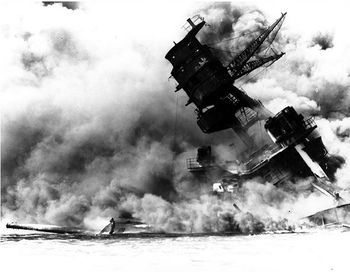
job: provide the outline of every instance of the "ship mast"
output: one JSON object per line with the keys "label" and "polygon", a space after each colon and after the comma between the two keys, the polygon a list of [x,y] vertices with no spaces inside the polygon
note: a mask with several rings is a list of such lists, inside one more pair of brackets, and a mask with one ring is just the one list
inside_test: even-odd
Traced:
{"label": "ship mast", "polygon": [[264,42],[275,29],[276,31],[274,37],[276,36],[280,28],[284,21],[285,17],[287,13],[283,13],[279,19],[278,19],[270,26],[264,31],[254,40],[239,54],[231,61],[227,68],[233,80],[237,79],[242,76],[260,67],[266,63],[278,60],[280,58],[285,54],[283,53],[279,54],[270,56],[256,61],[252,61],[248,62],[254,55],[259,49]]}
{"label": "ship mast", "polygon": [[[245,64],[244,64],[242,68],[231,75],[232,79],[235,80],[245,75],[262,66],[267,63],[271,62],[271,64],[276,61],[284,55],[285,53],[282,52],[282,53],[275,55],[270,56],[256,60],[250,61]],[[229,70],[230,72],[230,68],[228,68]]]}
{"label": "ship mast", "polygon": [[264,57],[260,58],[257,53],[264,42],[270,37],[271,42],[275,37],[283,22],[286,12],[278,20],[265,30],[254,40],[225,67],[215,55],[213,54],[208,46],[201,43],[195,36],[205,24],[204,18],[198,17],[188,19],[185,29],[189,32],[180,42],[176,43],[168,52],[165,57],[173,66],[171,74],[179,84],[174,91],[184,90],[189,98],[186,106],[192,103],[196,106],[197,120],[197,124],[204,133],[211,133],[231,128],[246,146],[247,153],[242,156],[245,156],[257,149],[257,145],[254,140],[248,133],[248,129],[258,123],[258,121],[267,119],[271,115],[263,106],[260,101],[250,97],[244,92],[233,85],[234,81],[267,63],[272,63],[282,57],[284,53]]}

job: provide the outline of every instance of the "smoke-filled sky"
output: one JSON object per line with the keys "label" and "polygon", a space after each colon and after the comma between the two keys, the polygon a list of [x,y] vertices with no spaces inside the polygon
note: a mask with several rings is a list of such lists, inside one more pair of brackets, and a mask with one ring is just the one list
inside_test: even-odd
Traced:
{"label": "smoke-filled sky", "polygon": [[[330,153],[348,159],[350,150],[349,139],[350,37],[347,32],[348,21],[346,1],[304,1],[301,6],[293,1],[260,1],[223,3],[135,2],[129,4],[125,3],[81,3],[79,9],[71,10],[57,4],[44,7],[40,2],[26,3],[2,3],[0,9],[0,61],[1,153],[2,201],[5,218],[21,221],[99,228],[109,217],[129,213],[163,229],[172,230],[212,230],[219,226],[211,221],[212,213],[228,213],[233,206],[206,195],[199,196],[209,188],[192,180],[185,170],[185,157],[195,153],[196,148],[203,144],[219,145],[232,142],[230,132],[205,135],[197,128],[192,105],[184,108],[187,98],[183,93],[173,94],[176,84],[170,77],[171,65],[163,58],[175,41],[179,41],[185,33],[180,29],[190,15],[200,13],[214,29],[222,30],[216,38],[224,37],[227,29],[238,35],[245,30],[270,23],[279,17],[281,12],[289,12],[275,48],[287,52],[283,58],[253,80],[237,82],[251,95],[260,100],[274,113],[291,104],[300,112],[316,116],[320,132]],[[284,193],[267,186],[248,186],[246,190],[254,188],[254,195],[245,199],[248,208],[266,203],[264,196],[277,203],[261,212],[265,218],[280,220],[277,210],[303,209],[301,204],[292,206],[296,199],[289,199]],[[347,180],[348,167],[347,162],[337,173],[338,183],[344,187],[349,184]],[[308,199],[302,197],[303,203],[311,203],[315,196]],[[237,215],[243,224],[250,220]],[[279,203],[289,203],[282,208]]]}

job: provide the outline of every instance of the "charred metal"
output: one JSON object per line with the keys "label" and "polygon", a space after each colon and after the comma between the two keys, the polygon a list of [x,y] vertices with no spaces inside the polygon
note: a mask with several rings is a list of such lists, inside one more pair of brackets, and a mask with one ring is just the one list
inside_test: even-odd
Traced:
{"label": "charred metal", "polygon": [[[250,179],[260,177],[263,181],[285,188],[292,188],[302,178],[311,180],[310,189],[317,189],[322,193],[335,199],[339,203],[342,199],[328,176],[333,176],[332,169],[327,166],[330,159],[328,152],[316,130],[317,126],[313,117],[306,118],[302,115],[297,113],[293,107],[287,107],[275,115],[268,111],[260,101],[251,97],[243,90],[238,88],[234,85],[235,81],[265,64],[272,64],[283,56],[283,52],[277,53],[273,50],[273,54],[263,57],[258,55],[260,48],[265,42],[274,40],[287,14],[283,13],[274,23],[264,30],[242,51],[237,53],[228,65],[224,66],[212,50],[196,38],[197,33],[207,24],[202,17],[196,16],[187,20],[187,35],[168,52],[165,57],[173,66],[171,74],[178,83],[175,91],[184,90],[189,99],[186,106],[192,103],[196,106],[197,124],[204,133],[212,133],[232,128],[234,135],[234,146],[240,150],[234,150],[238,155],[238,161],[232,162],[228,161],[224,162],[217,160],[209,146],[199,147],[197,157],[187,159],[187,168],[192,174],[211,180],[216,177],[218,182],[213,184],[213,190],[220,193],[227,191],[232,192],[244,182]],[[262,136],[258,140],[255,134],[258,127]]]}

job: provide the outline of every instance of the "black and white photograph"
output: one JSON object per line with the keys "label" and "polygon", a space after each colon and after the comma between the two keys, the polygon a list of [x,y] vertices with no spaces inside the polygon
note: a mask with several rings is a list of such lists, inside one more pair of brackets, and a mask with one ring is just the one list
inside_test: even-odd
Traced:
{"label": "black and white photograph", "polygon": [[0,270],[8,272],[126,271],[277,272],[345,272],[350,271],[348,258],[350,235],[350,2],[343,0],[292,0],[174,1],[8,1],[0,2],[0,77],[1,175]]}

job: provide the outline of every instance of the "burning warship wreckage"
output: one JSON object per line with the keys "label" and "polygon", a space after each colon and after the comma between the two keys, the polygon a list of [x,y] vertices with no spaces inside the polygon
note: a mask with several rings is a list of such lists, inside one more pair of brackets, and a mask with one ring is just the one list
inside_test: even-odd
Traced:
{"label": "burning warship wreckage", "polygon": [[[63,234],[108,236],[115,237],[131,235],[215,235],[262,233],[268,231],[293,231],[300,226],[305,227],[332,226],[348,228],[350,207],[347,192],[337,184],[336,172],[345,161],[339,156],[330,154],[318,131],[314,117],[289,106],[274,114],[267,109],[260,100],[249,94],[238,83],[245,79],[255,82],[256,71],[270,68],[286,54],[275,48],[286,13],[268,27],[266,21],[251,31],[239,32],[245,42],[227,35],[216,41],[218,35],[210,20],[197,15],[187,20],[180,41],[166,45],[160,60],[156,58],[160,51],[147,55],[138,34],[136,46],[125,39],[127,51],[121,46],[119,52],[114,47],[123,39],[107,39],[112,45],[113,54],[91,53],[95,48],[81,47],[74,38],[76,33],[59,29],[39,31],[40,41],[49,39],[49,50],[39,53],[29,46],[37,46],[36,34],[25,33],[23,40],[29,44],[21,56],[22,68],[31,75],[30,80],[37,79],[33,88],[60,86],[79,86],[75,80],[69,81],[70,77],[87,78],[82,97],[86,97],[85,88],[99,89],[102,80],[101,101],[93,94],[93,101],[79,112],[50,105],[13,117],[14,122],[6,121],[3,129],[2,180],[2,213],[8,215],[6,228]],[[313,202],[324,202],[319,209],[300,213],[295,206]],[[155,66],[152,71],[138,70],[129,64],[131,58],[136,66]],[[66,74],[62,68],[75,72],[71,67],[78,64],[81,73]],[[243,16],[244,10],[234,10],[224,16]],[[195,107],[195,120],[185,111],[190,107]],[[186,107],[177,102],[180,95],[188,100]],[[167,82],[168,71],[160,64],[161,60],[168,65],[171,75]],[[176,107],[175,119],[169,110],[175,103]],[[125,60],[126,65],[113,66],[115,62]],[[168,91],[175,82],[175,95]],[[115,73],[106,73],[106,63],[109,70],[117,69]],[[49,10],[59,9],[54,5],[47,5]],[[235,24],[235,19],[223,18],[230,23]],[[76,10],[68,14],[75,20]],[[101,31],[97,35],[106,35],[109,31]],[[192,158],[186,156],[197,149]],[[235,43],[225,44],[226,38]],[[221,137],[224,133],[226,138],[225,143]]]}
{"label": "burning warship wreckage", "polygon": [[235,208],[240,209],[234,202],[244,182],[256,178],[293,193],[300,180],[310,179],[310,185],[304,190],[316,190],[334,200],[335,207],[310,215],[307,219],[319,225],[334,224],[350,224],[349,216],[350,206],[342,197],[337,187],[332,182],[330,177],[334,177],[334,169],[328,166],[331,158],[319,135],[316,130],[317,126],[313,117],[305,117],[297,112],[293,107],[289,106],[274,115],[264,107],[260,101],[251,97],[243,90],[238,88],[234,85],[235,81],[257,69],[265,65],[271,65],[285,54],[271,49],[271,54],[266,53],[273,43],[287,13],[283,13],[274,23],[264,30],[241,51],[232,58],[225,67],[214,53],[218,50],[200,42],[196,36],[201,29],[206,26],[206,21],[198,15],[189,19],[184,27],[189,33],[167,53],[166,58],[173,66],[171,75],[178,83],[175,92],[182,90],[186,93],[189,99],[186,105],[194,104],[196,108],[197,124],[204,133],[213,133],[231,128],[234,133],[232,145],[237,155],[237,160],[221,162],[217,161],[211,150],[211,146],[199,146],[196,158],[187,158],[187,168],[195,176],[208,181],[219,180],[213,186],[213,192],[224,197],[231,197]]}

